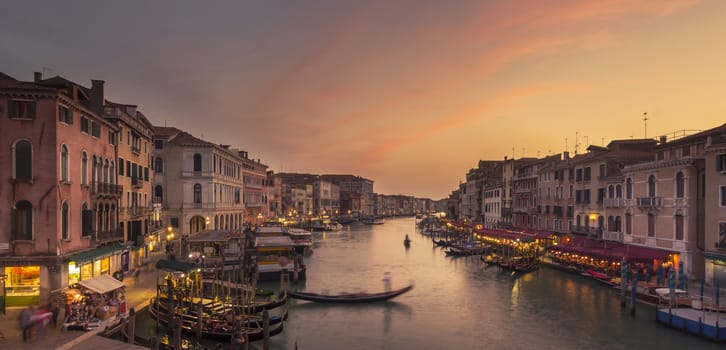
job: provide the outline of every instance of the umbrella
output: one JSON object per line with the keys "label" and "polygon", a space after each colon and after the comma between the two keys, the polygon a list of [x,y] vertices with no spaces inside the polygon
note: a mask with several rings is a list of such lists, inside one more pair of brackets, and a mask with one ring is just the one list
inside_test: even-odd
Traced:
{"label": "umbrella", "polygon": [[646,267],[645,282],[648,284],[651,278],[651,269],[650,267]]}
{"label": "umbrella", "polygon": [[716,306],[718,309],[719,305],[719,299],[720,293],[719,280],[716,280],[715,285],[715,296]]}
{"label": "umbrella", "polygon": [[673,268],[669,268],[668,275],[668,284],[670,291],[670,306],[672,307],[675,303],[675,296],[676,282],[675,271]]}

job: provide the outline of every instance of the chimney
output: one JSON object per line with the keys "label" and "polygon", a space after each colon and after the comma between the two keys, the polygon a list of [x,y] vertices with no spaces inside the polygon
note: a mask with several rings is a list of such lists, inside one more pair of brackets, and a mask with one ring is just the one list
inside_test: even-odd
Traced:
{"label": "chimney", "polygon": [[92,80],[91,97],[91,105],[94,111],[100,115],[103,115],[104,95],[104,80]]}
{"label": "chimney", "polygon": [[569,153],[568,151],[565,151],[563,152],[564,160],[569,160]]}
{"label": "chimney", "polygon": [[40,72],[34,72],[34,82],[37,83],[41,81],[42,79],[42,73]]}
{"label": "chimney", "polygon": [[667,141],[667,137],[664,135],[659,137],[659,141],[661,145],[666,143]]}

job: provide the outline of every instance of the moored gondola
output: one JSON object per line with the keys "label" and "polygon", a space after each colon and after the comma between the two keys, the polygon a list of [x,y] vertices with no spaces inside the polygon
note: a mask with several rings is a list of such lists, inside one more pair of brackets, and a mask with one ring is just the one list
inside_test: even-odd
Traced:
{"label": "moored gondola", "polygon": [[414,288],[413,283],[408,286],[400,289],[378,293],[368,293],[364,292],[354,293],[345,293],[333,295],[304,292],[287,292],[290,298],[323,303],[362,303],[386,301],[395,297],[403,294]]}
{"label": "moored gondola", "polygon": [[[202,319],[201,336],[206,339],[229,342],[236,332],[233,323],[228,320],[210,315],[205,315]],[[264,338],[264,330],[262,317],[258,315],[247,316],[241,323],[239,331],[241,337],[246,337],[250,341],[260,340]],[[168,327],[169,319],[168,309],[164,308],[158,300],[154,299],[149,308],[149,314],[153,319],[157,319],[161,324]],[[198,318],[193,315],[176,313],[176,316],[181,318],[181,330],[186,333],[191,334],[196,334],[198,329]],[[269,321],[270,328],[269,333],[270,337],[276,335],[283,331],[283,323],[287,316],[287,311],[285,310],[282,316],[270,316]],[[274,326],[279,324],[279,326],[272,328]]]}

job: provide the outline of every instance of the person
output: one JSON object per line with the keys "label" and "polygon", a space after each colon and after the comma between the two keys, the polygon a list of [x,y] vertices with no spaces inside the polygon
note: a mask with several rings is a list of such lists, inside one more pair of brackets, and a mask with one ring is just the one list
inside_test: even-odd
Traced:
{"label": "person", "polygon": [[29,341],[32,334],[33,326],[33,322],[32,318],[34,313],[34,309],[33,306],[29,306],[20,313],[19,317],[19,321],[22,331],[23,343]]}
{"label": "person", "polygon": [[384,277],[383,279],[385,291],[387,292],[391,290],[391,276],[390,272],[386,272],[384,273]]}
{"label": "person", "polygon": [[410,241],[408,234],[406,234],[405,239],[405,241]]}

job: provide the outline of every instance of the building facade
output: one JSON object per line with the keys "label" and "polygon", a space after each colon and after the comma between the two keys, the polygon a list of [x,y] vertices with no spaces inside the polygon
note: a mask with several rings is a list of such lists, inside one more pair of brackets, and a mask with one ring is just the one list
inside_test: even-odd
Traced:
{"label": "building facade", "polygon": [[98,89],[100,81],[95,81],[90,89],[60,77],[45,79],[37,72],[32,82],[21,82],[0,72],[0,177],[9,181],[0,187],[0,217],[4,218],[0,227],[0,272],[7,276],[5,282],[8,305],[27,305],[47,301],[52,292],[77,282],[117,270],[120,265],[120,256],[124,249],[119,243],[124,240],[118,229],[118,201],[123,190],[116,179],[116,127],[95,112],[102,94]]}

